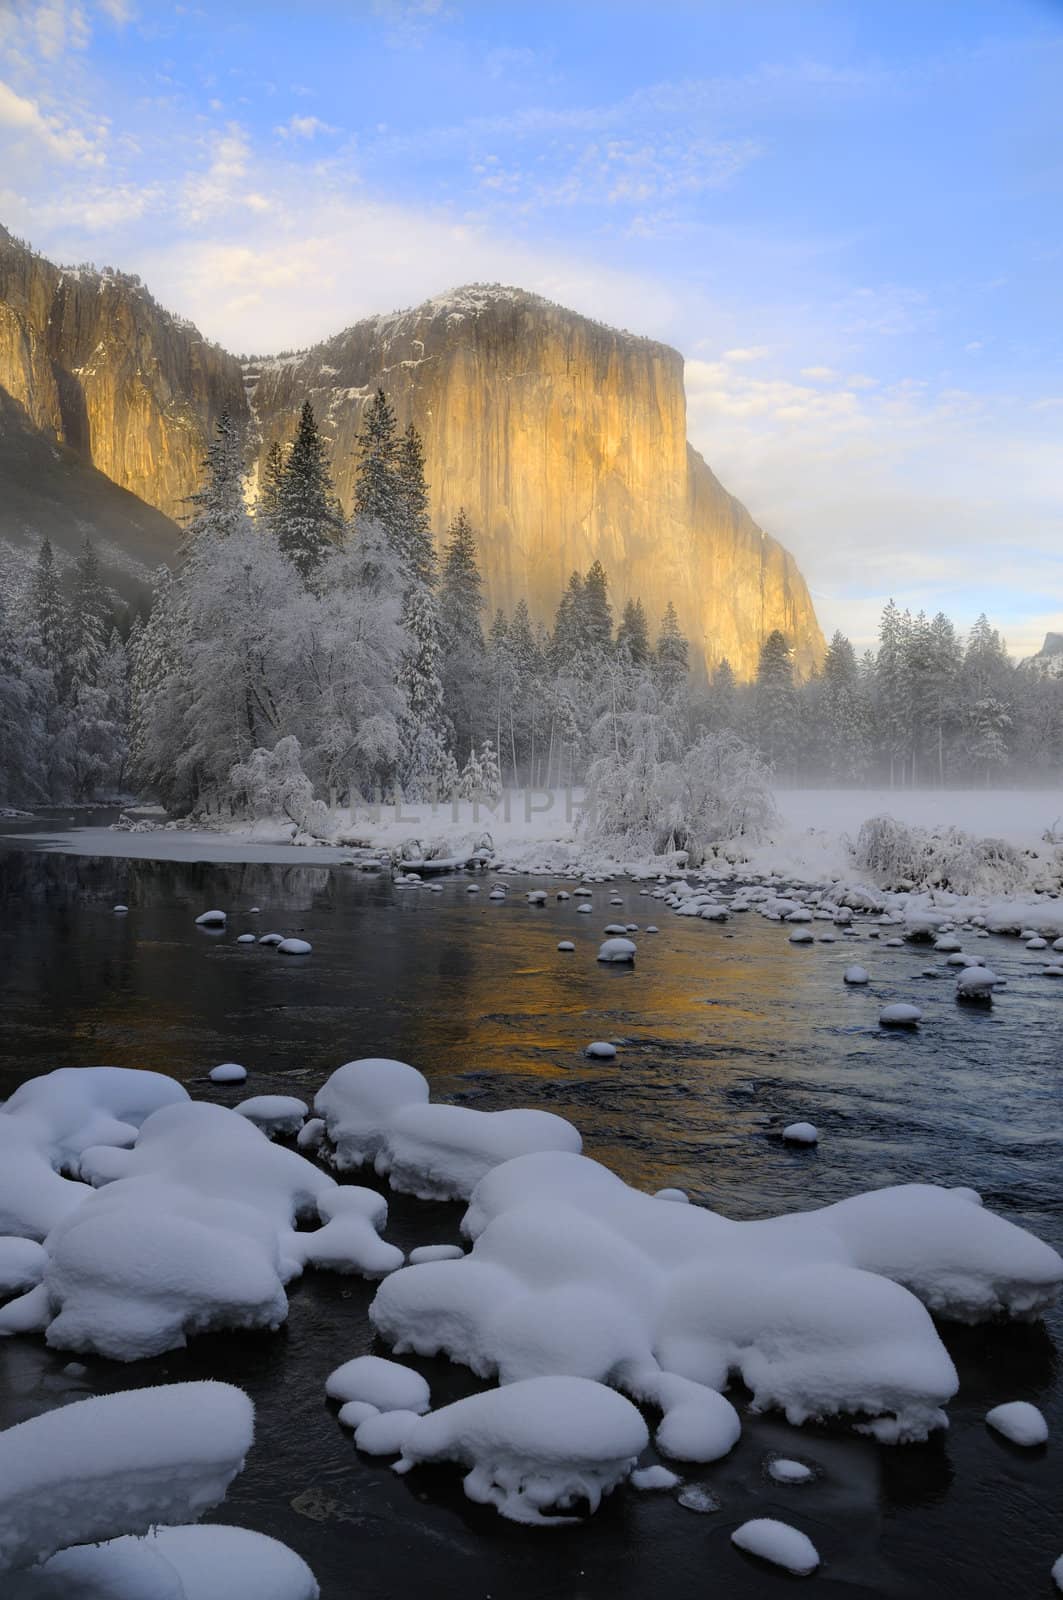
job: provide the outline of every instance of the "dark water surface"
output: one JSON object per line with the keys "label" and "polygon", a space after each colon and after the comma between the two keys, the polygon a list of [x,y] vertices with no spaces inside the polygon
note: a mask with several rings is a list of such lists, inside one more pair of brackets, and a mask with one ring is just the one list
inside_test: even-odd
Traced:
{"label": "dark water surface", "polygon": [[[1041,961],[1015,940],[980,940],[974,948],[1009,982],[991,1012],[955,1004],[952,972],[923,946],[889,950],[866,936],[795,948],[782,929],[748,913],[723,926],[676,917],[631,885],[596,889],[593,916],[578,916],[575,901],[530,908],[517,878],[505,904],[467,893],[467,878],[446,879],[441,893],[406,889],[342,868],[205,865],[74,858],[14,848],[0,854],[0,1099],[26,1078],[63,1065],[114,1064],[166,1071],[198,1095],[232,1105],[251,1092],[313,1093],[338,1064],[361,1055],[392,1055],[420,1067],[437,1097],[490,1109],[522,1104],[560,1112],[581,1127],[587,1151],[645,1189],[672,1184],[735,1218],[815,1206],[899,1180],[972,1185],[993,1208],[1063,1248],[1060,1178],[1063,985],[1040,978]],[[722,1509],[699,1515],[667,1495],[620,1490],[587,1525],[562,1531],[519,1529],[463,1499],[458,1469],[420,1470],[403,1479],[356,1453],[323,1395],[324,1378],[339,1362],[373,1348],[366,1314],[374,1286],[321,1273],[292,1285],[289,1324],[276,1334],[201,1337],[186,1351],[130,1366],[89,1358],[87,1377],[72,1379],[39,1339],[0,1340],[0,1426],[87,1393],[209,1375],[243,1385],[258,1407],[257,1445],[215,1519],[264,1530],[290,1543],[315,1569],[325,1600],[569,1596],[590,1600],[770,1596],[794,1581],[734,1551],[728,1534],[751,1515],[776,1515],[809,1533],[825,1563],[809,1584],[852,1596],[1050,1596],[1050,1564],[1063,1552],[1063,1414],[1057,1358],[1063,1323],[941,1330],[962,1378],[948,1433],[926,1445],[886,1449],[841,1429],[792,1429],[779,1418],[744,1416],[743,1440],[727,1460],[683,1477],[712,1487]],[[461,1209],[392,1197],[387,1237],[403,1248],[456,1239]],[[1017,1451],[984,1427],[987,1408],[1025,1398],[1044,1409],[1053,1435],[1044,1450]],[[657,922],[660,933],[640,937],[636,969],[600,967],[594,958],[606,922]],[[302,935],[315,949],[304,961],[233,942],[242,930]],[[926,1017],[918,1035],[880,1031],[876,1016],[885,999],[914,999]],[[466,1372],[442,1362],[414,1362],[430,1380],[437,1405],[476,1387]],[[778,1486],[765,1476],[766,1458],[781,1453],[810,1462],[819,1472],[810,1486]],[[801,1117],[820,1127],[818,1150],[790,1150],[777,1137],[784,1123]],[[204,1075],[221,1060],[240,1060],[251,1073],[246,1088],[211,1086]],[[616,1065],[586,1063],[581,1052],[596,1037],[624,1042]],[[194,916],[215,904],[231,914],[222,936],[194,928]],[[845,989],[840,974],[856,958],[873,973],[869,990]]]}

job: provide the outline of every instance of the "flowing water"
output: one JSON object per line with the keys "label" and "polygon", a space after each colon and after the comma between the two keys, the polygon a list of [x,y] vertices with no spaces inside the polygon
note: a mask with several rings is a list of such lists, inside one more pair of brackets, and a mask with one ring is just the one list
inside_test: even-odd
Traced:
{"label": "flowing water", "polygon": [[[973,1185],[993,1208],[1063,1248],[1060,1177],[1063,985],[1040,977],[1041,961],[1015,940],[981,939],[975,948],[1008,983],[992,1010],[956,1005],[952,972],[924,946],[888,949],[867,934],[799,947],[753,912],[721,926],[677,917],[629,883],[595,887],[593,916],[576,914],[576,900],[530,907],[516,878],[505,903],[468,893],[465,877],[415,891],[345,868],[100,860],[39,853],[29,832],[0,856],[0,1099],[26,1078],[65,1065],[148,1066],[181,1079],[194,1095],[233,1105],[247,1093],[312,1094],[336,1065],[362,1055],[398,1056],[426,1073],[435,1097],[487,1109],[531,1105],[567,1115],[583,1132],[586,1150],[644,1189],[674,1184],[727,1215],[746,1218],[822,1205],[860,1190],[908,1180]],[[34,1337],[0,1342],[0,1426],[87,1393],[209,1375],[242,1384],[257,1404],[257,1443],[216,1518],[269,1532],[291,1544],[315,1569],[325,1599],[472,1598],[765,1596],[788,1580],[732,1549],[728,1533],[751,1515],[791,1519],[813,1538],[825,1563],[817,1580],[852,1596],[1050,1594],[1049,1566],[1063,1550],[1063,1412],[1056,1353],[1063,1331],[1059,1312],[1037,1325],[941,1330],[962,1377],[949,1431],[925,1445],[885,1449],[840,1427],[792,1429],[777,1416],[745,1417],[741,1443],[725,1461],[683,1476],[712,1490],[720,1509],[694,1512],[669,1495],[618,1491],[588,1524],[560,1531],[518,1529],[462,1497],[459,1469],[420,1470],[403,1479],[356,1453],[322,1391],[328,1371],[373,1346],[366,1313],[374,1289],[360,1280],[313,1273],[291,1287],[291,1318],[279,1333],[201,1337],[188,1350],[130,1367],[90,1358],[80,1378]],[[387,1236],[402,1248],[456,1239],[461,1208],[392,1197]],[[1039,1404],[1054,1431],[1045,1449],[1020,1452],[984,1427],[986,1409],[1011,1398]],[[599,965],[594,958],[606,922],[657,923],[643,936],[635,969]],[[233,941],[242,930],[302,935],[314,945],[305,961]],[[926,1019],[917,1034],[880,1031],[876,1015],[886,999],[914,999]],[[443,1362],[420,1362],[437,1404],[473,1390],[470,1375]],[[818,1474],[809,1486],[775,1485],[764,1464],[779,1453],[809,1462]],[[783,1124],[800,1118],[820,1127],[818,1149],[790,1149],[778,1137]],[[251,1073],[246,1088],[213,1086],[204,1075],[221,1060],[240,1060]],[[583,1047],[599,1037],[622,1044],[616,1065],[586,1062]],[[215,905],[231,913],[222,935],[195,928],[194,916]],[[870,989],[846,989],[840,975],[857,958],[873,973]]]}

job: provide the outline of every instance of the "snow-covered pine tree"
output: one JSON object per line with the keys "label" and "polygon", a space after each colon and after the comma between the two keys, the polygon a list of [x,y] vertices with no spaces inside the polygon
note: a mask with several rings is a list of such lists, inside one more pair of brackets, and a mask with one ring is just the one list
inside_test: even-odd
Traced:
{"label": "snow-covered pine tree", "polygon": [[641,599],[629,600],[625,604],[617,634],[617,649],[624,652],[632,665],[639,668],[650,661],[651,651],[646,614]]}
{"label": "snow-covered pine tree", "polygon": [[260,474],[258,494],[255,509],[256,523],[275,533],[280,493],[286,462],[285,450],[278,440],[269,446]]}
{"label": "snow-covered pine tree", "polygon": [[484,710],[487,697],[487,664],[481,618],[484,605],[483,584],[477,560],[475,536],[463,508],[450,526],[445,544],[438,591],[439,620],[442,655],[441,671],[445,709],[455,730],[455,742],[458,749],[474,746],[489,724]]}
{"label": "snow-covered pine tree", "polygon": [[38,671],[39,703],[42,726],[41,758],[44,771],[44,788],[48,798],[59,802],[74,796],[73,758],[77,733],[71,717],[70,702],[72,674],[71,645],[72,633],[69,609],[63,595],[51,542],[45,538],[38,555],[30,587],[27,649],[30,662]]}
{"label": "snow-covered pine tree", "polygon": [[689,645],[679,626],[674,604],[669,600],[662,620],[655,651],[655,664],[657,677],[664,693],[670,693],[686,680],[689,668]]}
{"label": "snow-covered pine tree", "polygon": [[551,641],[551,663],[555,672],[565,674],[575,670],[585,650],[583,623],[585,590],[584,581],[580,573],[573,571],[558,606]]}
{"label": "snow-covered pine tree", "polygon": [[15,617],[0,591],[0,804],[19,806],[31,805],[48,798],[45,753],[47,739],[46,716],[46,696],[51,687],[51,675],[33,661]]}
{"label": "snow-covered pine tree", "polygon": [[397,448],[395,479],[396,498],[394,515],[396,546],[411,580],[432,586],[436,578],[437,560],[432,537],[423,448],[419,433],[411,421]]}
{"label": "snow-covered pine tree", "polygon": [[608,580],[601,562],[597,559],[588,571],[584,582],[581,620],[584,646],[590,653],[601,655],[609,653],[613,645],[613,616],[608,597]]}
{"label": "snow-covered pine tree", "polygon": [[898,780],[903,783],[905,774],[905,759],[909,744],[910,714],[910,688],[907,670],[906,641],[910,626],[910,617],[903,616],[891,597],[882,614],[879,632],[879,645],[875,666],[875,710],[876,732],[882,745],[891,788]]}
{"label": "snow-covered pine tree", "polygon": [[499,799],[503,790],[498,754],[493,743],[489,737],[483,743],[480,753],[480,764],[482,776],[483,793],[486,800],[493,802]]}
{"label": "snow-covered pine tree", "polygon": [[247,519],[244,491],[245,471],[242,456],[242,440],[238,429],[228,412],[223,412],[218,420],[202,465],[204,475],[201,487],[188,498],[194,510],[185,530],[183,550],[186,560],[194,561],[201,546],[212,538],[229,536],[245,526]]}
{"label": "snow-covered pine tree", "polygon": [[482,764],[477,749],[473,747],[460,774],[457,791],[459,797],[468,800],[479,798],[483,794],[484,776]]}
{"label": "snow-covered pine tree", "polygon": [[758,745],[763,759],[777,770],[785,770],[791,767],[796,753],[795,744],[797,707],[793,676],[792,652],[788,640],[779,630],[773,630],[761,645],[755,691],[756,723]]}
{"label": "snow-covered pine tree", "polygon": [[70,618],[71,675],[74,686],[94,683],[108,642],[112,609],[102,577],[99,561],[91,541],[86,536],[76,564]]}
{"label": "snow-covered pine tree", "polygon": [[862,689],[858,664],[852,644],[840,631],[835,631],[824,661],[821,702],[823,720],[822,751],[829,775],[835,782],[853,782],[865,777],[870,763],[870,741],[867,708]]}
{"label": "snow-covered pine tree", "polygon": [[359,454],[355,480],[353,514],[356,523],[375,523],[384,529],[394,544],[398,555],[405,561],[406,555],[400,534],[399,446],[395,414],[382,387],[366,405],[357,442]]}
{"label": "snow-covered pine tree", "polygon": [[404,701],[400,722],[402,784],[406,797],[412,800],[433,800],[450,796],[456,786],[458,773],[450,747],[450,731],[444,711],[442,685],[439,674],[440,660],[438,617],[434,596],[424,585],[414,584],[408,589],[403,606],[403,625],[408,639],[399,665],[398,680]]}
{"label": "snow-covered pine tree", "polygon": [[307,400],[302,407],[297,432],[278,484],[275,523],[280,551],[295,568],[306,586],[312,586],[321,564],[342,538],[343,522],[335,495],[324,444],[318,429],[311,403]]}
{"label": "snow-covered pine tree", "polygon": [[739,716],[738,690],[734,672],[728,659],[724,657],[714,669],[709,686],[709,723],[712,731],[737,731]]}

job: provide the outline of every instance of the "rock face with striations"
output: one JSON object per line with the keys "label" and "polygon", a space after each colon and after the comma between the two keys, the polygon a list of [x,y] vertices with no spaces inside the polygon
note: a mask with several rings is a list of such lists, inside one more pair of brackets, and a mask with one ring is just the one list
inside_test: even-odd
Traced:
{"label": "rock face with striations", "polygon": [[[246,367],[159,307],[137,280],[117,273],[59,269],[0,231],[0,379],[10,457],[20,465],[18,512],[0,449],[0,513],[7,479],[7,521],[17,518],[17,536],[44,536],[60,498],[72,495],[79,462],[144,501],[106,504],[105,486],[93,475],[93,538],[107,539],[135,565],[175,551],[179,532],[151,515],[181,518],[199,481],[206,440],[223,409],[247,429],[252,469],[259,467],[271,442],[291,438],[302,400],[311,399],[325,435],[343,505],[350,509],[362,412],[378,385],[387,391],[403,426],[412,419],[423,436],[437,539],[462,505],[476,526],[489,606],[509,610],[525,595],[536,620],[549,623],[570,573],[600,559],[609,576],[614,607],[639,596],[655,631],[668,600],[674,601],[697,667],[728,658],[740,678],[754,673],[760,641],[775,627],[789,636],[802,675],[822,660],[823,642],[806,586],[790,554],[760,529],[687,443],[682,357],[666,346],[605,327],[518,289],[476,287],[457,291],[407,312],[367,320],[307,352]],[[63,461],[66,486],[35,502],[30,458],[45,462],[32,431]],[[73,543],[75,525],[59,542]]]}
{"label": "rock face with striations", "polygon": [[408,312],[367,320],[303,354],[266,361],[247,370],[248,390],[258,433],[258,463],[273,441],[290,439],[302,400],[310,398],[329,443],[337,486],[345,507],[351,503],[362,411],[377,386],[384,387],[403,426],[411,419],[422,434],[437,537],[463,505],[477,530],[489,605],[509,611],[524,594],[536,619],[549,623],[569,575],[600,559],[608,574],[616,610],[628,598],[642,598],[654,632],[669,600],[674,602],[695,659],[710,667],[725,656],[741,678],[753,675],[761,640],[776,627],[791,639],[802,676],[823,660],[823,641],[807,588],[790,554],[759,528],[687,442],[682,356],[665,345],[610,329],[520,290],[476,287],[457,291]]}
{"label": "rock face with striations", "polygon": [[60,269],[27,249],[0,228],[0,385],[23,409],[30,424],[72,450],[113,481],[171,518],[185,514],[187,496],[198,484],[206,439],[222,410],[247,417],[239,361],[203,339],[192,325],[170,315],[155,303],[137,279],[116,273]]}

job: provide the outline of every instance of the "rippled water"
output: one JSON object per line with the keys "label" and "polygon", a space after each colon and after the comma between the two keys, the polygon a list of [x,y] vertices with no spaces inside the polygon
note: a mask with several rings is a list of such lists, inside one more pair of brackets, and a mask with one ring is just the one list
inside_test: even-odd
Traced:
{"label": "rippled water", "polygon": [[[866,1188],[909,1179],[974,1185],[994,1208],[1063,1247],[1063,1204],[1059,1194],[1063,986],[1040,978],[1041,962],[1014,940],[980,940],[976,948],[1009,983],[991,1011],[956,1005],[951,972],[923,946],[889,950],[866,936],[800,948],[753,913],[719,926],[676,917],[626,883],[619,908],[600,885],[592,917],[576,914],[576,901],[529,908],[519,879],[504,904],[466,893],[466,879],[446,880],[441,893],[406,889],[341,868],[189,865],[44,856],[26,848],[0,854],[0,1095],[50,1067],[103,1062],[168,1071],[198,1095],[231,1104],[249,1092],[292,1092],[307,1099],[338,1063],[376,1053],[412,1061],[430,1077],[434,1096],[484,1107],[539,1106],[571,1117],[589,1151],[644,1188],[673,1184],[735,1218],[817,1206]],[[0,1342],[0,1422],[7,1424],[83,1392],[210,1374],[243,1384],[258,1404],[258,1443],[218,1517],[281,1536],[312,1563],[326,1599],[432,1596],[761,1596],[786,1581],[731,1549],[728,1532],[751,1514],[791,1517],[819,1546],[827,1580],[853,1595],[1024,1595],[1050,1592],[1048,1569],[1063,1549],[1063,1482],[1055,1433],[1044,1451],[1020,1452],[984,1429],[984,1411],[1004,1399],[1029,1398],[1063,1429],[1056,1354],[1063,1324],[942,1331],[962,1377],[949,1433],[925,1446],[888,1450],[836,1428],[793,1430],[777,1418],[745,1418],[742,1442],[727,1461],[685,1476],[713,1487],[722,1509],[699,1515],[667,1496],[618,1492],[586,1527],[553,1533],[523,1531],[464,1501],[457,1470],[420,1471],[403,1480],[356,1454],[323,1398],[324,1376],[341,1361],[369,1348],[369,1285],[319,1274],[291,1287],[291,1320],[280,1334],[199,1339],[190,1350],[131,1367],[91,1360],[87,1378],[73,1381],[36,1339]],[[388,1237],[403,1247],[455,1238],[461,1209],[393,1198]],[[593,959],[606,922],[657,922],[659,934],[640,936],[635,970],[601,966]],[[315,950],[305,962],[232,941],[245,928],[306,936]],[[766,1479],[765,1457],[782,1451],[820,1469],[813,1485],[789,1488]],[[926,1017],[917,1035],[879,1030],[879,1005],[893,997],[916,1000]],[[465,1371],[423,1361],[437,1403],[470,1390]],[[224,1059],[243,1061],[252,1075],[246,1090],[210,1086],[204,1073]],[[818,1150],[785,1148],[777,1130],[800,1117],[820,1127]],[[623,1042],[616,1065],[585,1062],[582,1047],[596,1037]],[[194,915],[213,904],[231,911],[226,935],[195,929]],[[873,973],[869,990],[845,989],[840,973],[855,958]]]}

